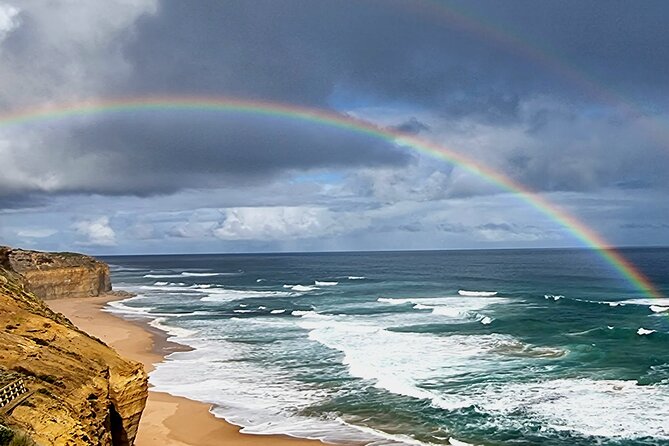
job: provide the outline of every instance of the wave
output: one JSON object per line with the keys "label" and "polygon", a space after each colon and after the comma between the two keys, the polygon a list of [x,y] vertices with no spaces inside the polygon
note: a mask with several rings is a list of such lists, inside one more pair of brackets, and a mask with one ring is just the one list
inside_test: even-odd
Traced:
{"label": "wave", "polygon": [[545,294],[544,297],[547,300],[551,300],[555,301],[564,300],[572,302],[576,302],[590,304],[603,305],[607,305],[611,307],[622,307],[627,305],[629,301],[619,300],[610,301],[602,300],[594,300],[578,298],[568,297],[561,295]]}
{"label": "wave", "polygon": [[350,280],[364,280],[367,278],[364,276],[348,276],[347,279]]}
{"label": "wave", "polygon": [[319,281],[315,281],[315,286],[334,286],[338,285],[338,282]]}
{"label": "wave", "polygon": [[108,302],[102,311],[129,317],[154,318],[162,318],[163,322],[167,318],[180,318],[188,316],[196,316],[209,315],[210,313],[206,311],[196,311],[180,313],[174,313],[156,312],[160,307],[148,306],[140,306],[142,307],[126,305],[128,302],[147,299],[147,296],[137,295],[124,300]]}
{"label": "wave", "polygon": [[649,335],[657,332],[655,331],[657,330],[647,329],[641,327],[637,330],[637,334],[642,336],[645,335]]}
{"label": "wave", "polygon": [[440,316],[445,316],[454,319],[470,321],[478,321],[485,325],[489,324],[494,320],[492,317],[476,312],[490,305],[507,302],[506,298],[489,297],[469,298],[465,300],[458,297],[426,298],[386,298],[382,297],[377,299],[377,302],[387,303],[392,305],[413,304],[413,310],[430,310],[433,315]]}
{"label": "wave", "polygon": [[639,385],[635,380],[596,380],[585,378],[565,378],[535,382],[504,382],[489,384],[479,392],[476,404],[480,410],[494,415],[499,429],[514,429],[520,427],[517,416],[519,412],[547,429],[571,432],[590,438],[595,442],[595,438],[618,439],[653,439],[653,444],[658,444],[669,439],[669,425],[666,421],[669,417],[669,393],[665,386]]}
{"label": "wave", "polygon": [[559,358],[566,355],[567,351],[560,348],[554,347],[538,346],[524,343],[515,339],[503,339],[496,344],[491,350],[493,352],[507,357],[526,358]]}
{"label": "wave", "polygon": [[393,305],[399,305],[404,304],[413,303],[414,299],[400,298],[387,298],[381,297],[377,299],[377,302],[387,303]]}
{"label": "wave", "polygon": [[167,317],[157,317],[149,322],[148,324],[153,327],[158,329],[166,333],[171,336],[167,339],[170,340],[174,337],[183,338],[190,337],[198,333],[196,330],[192,330],[165,324]]}
{"label": "wave", "polygon": [[669,307],[665,306],[663,306],[652,305],[648,308],[653,312],[658,313],[666,312],[669,311]]}
{"label": "wave", "polygon": [[191,277],[213,277],[217,276],[234,275],[238,275],[242,273],[240,272],[231,273],[217,272],[210,272],[212,273],[206,272],[201,273],[193,272],[182,272],[181,274],[182,276]]}
{"label": "wave", "polygon": [[452,437],[451,436],[448,440],[449,444],[452,446],[476,446],[473,444],[464,442],[456,439]]}
{"label": "wave", "polygon": [[487,316],[484,316],[480,321],[482,325],[487,325],[491,324],[494,319]]}
{"label": "wave", "polygon": [[207,302],[224,302],[239,299],[261,297],[292,297],[297,295],[296,293],[277,291],[260,291],[246,290],[224,289],[216,288],[218,289],[210,289],[200,292],[207,292],[206,296],[200,299],[200,301]]}
{"label": "wave", "polygon": [[190,277],[204,277],[227,276],[234,276],[242,274],[241,272],[232,273],[220,272],[210,272],[206,273],[190,272],[180,272],[182,273],[158,274],[146,274],[142,277],[147,278],[167,278]]}
{"label": "wave", "polygon": [[462,296],[475,297],[490,297],[495,296],[499,293],[496,291],[472,291],[460,290],[459,289],[458,294]]}
{"label": "wave", "polygon": [[445,316],[456,318],[468,318],[468,312],[456,308],[452,308],[445,306],[439,307],[432,307],[432,313],[436,315]]}
{"label": "wave", "polygon": [[[383,438],[380,432],[363,433],[338,418],[317,418],[300,415],[300,411],[323,402],[329,395],[326,390],[316,385],[293,380],[284,371],[272,366],[260,366],[254,361],[238,361],[254,353],[255,345],[202,337],[194,338],[177,338],[174,342],[181,342],[194,350],[172,353],[165,361],[157,364],[149,379],[155,390],[212,404],[212,415],[242,427],[241,432],[252,434],[288,434],[296,437],[333,442],[337,441],[347,444],[380,444]],[[242,330],[249,325],[249,318],[232,318],[225,322]],[[233,362],[233,367],[220,366]],[[259,386],[262,381],[272,384]]]}
{"label": "wave", "polygon": [[[337,421],[341,421],[342,423],[368,435],[377,441],[365,443],[370,446],[398,446],[402,445],[423,446],[436,446],[435,444],[422,442],[408,435],[402,434],[394,434],[375,429],[365,426],[357,425],[346,422],[340,418],[337,418]],[[341,441],[337,441],[336,444],[341,444]]]}
{"label": "wave", "polygon": [[181,277],[181,275],[179,274],[146,274],[142,277],[147,278],[168,278]]}
{"label": "wave", "polygon": [[669,298],[644,298],[620,300],[608,301],[591,300],[575,298],[567,298],[568,300],[585,303],[603,305],[607,305],[611,307],[624,307],[629,305],[638,306],[646,306],[653,312],[657,313],[669,311]]}
{"label": "wave", "polygon": [[295,291],[302,292],[306,292],[311,291],[319,289],[318,288],[314,286],[302,285],[299,284],[295,285],[288,284],[284,284],[282,288],[287,288],[292,290]]}
{"label": "wave", "polygon": [[[513,367],[514,361],[525,361],[529,356],[544,357],[553,357],[547,348],[533,347],[523,343],[508,335],[497,334],[440,336],[428,333],[398,332],[387,329],[379,319],[353,322],[351,318],[321,315],[321,317],[307,320],[300,319],[297,325],[309,330],[309,338],[344,354],[342,363],[347,366],[351,375],[368,381],[377,387],[396,394],[429,401],[436,407],[450,411],[473,406],[473,395],[463,394],[458,395],[433,388],[424,387],[420,383],[447,382],[450,378],[455,380],[474,371],[485,373],[490,370],[499,371],[499,367]],[[494,355],[504,353],[494,350],[500,346],[513,344],[526,352],[522,355],[509,354],[509,360],[500,362]]]}
{"label": "wave", "polygon": [[312,310],[294,310],[290,313],[295,316],[299,316],[303,317],[311,315],[315,315],[319,314]]}
{"label": "wave", "polygon": [[271,312],[269,313],[273,314],[281,314],[286,312],[288,310],[282,309],[277,309],[269,311]]}

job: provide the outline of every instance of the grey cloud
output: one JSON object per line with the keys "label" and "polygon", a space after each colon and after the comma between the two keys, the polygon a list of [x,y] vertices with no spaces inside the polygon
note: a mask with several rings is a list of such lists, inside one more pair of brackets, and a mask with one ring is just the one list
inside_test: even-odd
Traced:
{"label": "grey cloud", "polygon": [[285,119],[227,115],[215,113],[179,113],[159,112],[151,114],[112,116],[72,129],[61,137],[60,141],[51,140],[45,151],[54,146],[65,147],[79,159],[96,158],[91,167],[94,172],[69,172],[64,176],[62,190],[82,192],[143,195],[155,193],[168,193],[189,187],[214,187],[227,184],[244,185],[267,183],[268,179],[285,171],[323,168],[338,168],[405,165],[413,159],[406,151],[389,142],[368,136],[321,125],[310,125]]}
{"label": "grey cloud", "polygon": [[[570,79],[554,67],[562,63],[584,71],[584,76],[624,97],[647,100],[658,121],[665,119],[669,64],[669,31],[662,19],[669,10],[665,2],[645,2],[643,9],[624,2],[571,1],[566,4],[480,1],[431,3],[402,0],[368,0],[347,4],[333,0],[190,2],[79,2],[45,6],[40,2],[18,2],[20,24],[5,35],[1,43],[0,104],[7,109],[34,102],[75,100],[83,97],[170,94],[230,95],[340,109],[370,105],[398,107],[411,116],[419,109],[452,126],[444,139],[435,123],[416,118],[398,125],[404,131],[434,135],[436,141],[458,140],[474,159],[497,168],[536,190],[594,190],[600,187],[666,187],[666,143],[647,140],[646,130],[632,122],[616,122],[607,99]],[[388,168],[371,181],[363,180],[349,188],[387,203],[405,199],[438,200],[488,193],[492,190],[441,165],[415,168],[414,159],[392,144],[337,130],[292,122],[192,113],[139,115],[107,116],[42,129],[26,136],[11,135],[14,154],[28,147],[19,161],[0,153],[0,160],[20,175],[11,183],[0,182],[0,205],[19,206],[29,193],[167,194],[186,189],[266,184],[288,171],[327,168]],[[448,18],[448,9],[457,11],[492,32],[483,33]],[[494,37],[499,30],[526,42],[514,48]],[[527,53],[528,47],[553,58],[547,64]],[[545,97],[548,105],[531,103]]]}
{"label": "grey cloud", "polygon": [[418,134],[422,132],[430,130],[430,126],[427,124],[419,120],[415,117],[411,117],[411,118],[404,122],[391,128],[403,133],[412,134]]}
{"label": "grey cloud", "polygon": [[[134,68],[128,87],[137,91],[228,94],[322,105],[337,91],[353,91],[378,100],[401,100],[434,107],[454,116],[474,115],[503,122],[516,115],[521,98],[536,94],[587,96],[593,93],[563,72],[583,70],[582,78],[596,77],[601,85],[612,84],[627,90],[639,82],[666,88],[669,68],[669,32],[661,19],[669,10],[665,2],[645,2],[643,9],[624,2],[609,3],[570,1],[568,7],[547,2],[466,2],[364,1],[347,4],[332,0],[254,1],[201,2],[198,7],[180,1],[163,0],[156,14],[147,14],[137,23],[133,41],[126,46],[125,55]],[[462,25],[463,18],[448,18],[460,14],[482,32]]]}

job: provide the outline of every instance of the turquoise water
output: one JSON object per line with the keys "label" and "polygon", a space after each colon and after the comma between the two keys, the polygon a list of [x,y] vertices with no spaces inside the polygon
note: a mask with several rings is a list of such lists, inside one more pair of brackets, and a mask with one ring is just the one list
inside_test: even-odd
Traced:
{"label": "turquoise water", "polygon": [[[326,440],[377,444],[576,445],[669,445],[669,311],[669,299],[651,299],[640,294],[590,250],[497,250],[469,251],[311,254],[148,256],[106,258],[112,264],[114,287],[136,292],[139,296],[113,305],[109,310],[148,320],[168,332],[175,342],[193,347],[193,351],[173,353],[150,376],[156,389],[214,404],[214,413],[255,433],[283,433]],[[630,249],[622,252],[669,295],[669,249]]]}

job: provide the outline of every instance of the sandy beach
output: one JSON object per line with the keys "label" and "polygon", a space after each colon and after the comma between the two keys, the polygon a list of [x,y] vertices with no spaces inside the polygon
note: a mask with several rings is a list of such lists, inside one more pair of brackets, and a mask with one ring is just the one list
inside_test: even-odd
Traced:
{"label": "sandy beach", "polygon": [[[303,445],[322,445],[321,441],[300,439],[287,436],[252,435],[239,433],[240,428],[214,416],[209,411],[210,405],[158,392],[150,391],[135,444],[139,446],[159,446],[174,445],[211,446],[228,445],[233,446],[276,445],[280,446]],[[52,310],[63,314],[79,327],[91,335],[99,338],[126,357],[143,363],[147,372],[152,371],[155,364],[163,360],[164,356],[171,351],[179,350],[181,346],[167,341],[163,333],[139,322],[132,322],[101,310],[108,301],[119,300],[117,295],[92,298],[74,298],[45,301]]]}

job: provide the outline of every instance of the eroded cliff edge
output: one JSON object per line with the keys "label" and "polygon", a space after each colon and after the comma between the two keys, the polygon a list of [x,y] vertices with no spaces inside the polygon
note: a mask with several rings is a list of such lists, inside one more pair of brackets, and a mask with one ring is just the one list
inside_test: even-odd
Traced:
{"label": "eroded cliff edge", "polygon": [[49,253],[17,249],[0,246],[0,267],[18,273],[22,276],[27,289],[41,299],[50,299],[97,296],[111,291],[111,283],[108,265],[89,256],[72,253]]}
{"label": "eroded cliff edge", "polygon": [[61,315],[52,311],[30,291],[35,285],[27,285],[22,275],[7,269],[6,263],[0,270],[0,374],[12,373],[23,379],[30,392],[29,396],[8,413],[4,407],[0,413],[7,422],[27,432],[39,445],[69,445],[124,446],[133,444],[148,392],[147,376],[141,364],[123,358],[102,342],[86,334]]}

